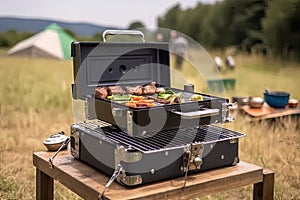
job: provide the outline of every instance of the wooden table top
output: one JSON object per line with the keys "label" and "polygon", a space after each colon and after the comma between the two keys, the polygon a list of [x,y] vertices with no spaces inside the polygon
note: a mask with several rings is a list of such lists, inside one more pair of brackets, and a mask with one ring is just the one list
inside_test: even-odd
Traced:
{"label": "wooden table top", "polygon": [[230,110],[231,112],[231,116],[236,117],[240,112],[241,111],[245,114],[247,114],[245,116],[248,121],[258,121],[268,119],[273,119],[288,116],[296,115],[300,115],[300,108],[299,106],[295,108],[287,108],[289,107],[283,108],[274,108],[267,106],[269,105],[264,104],[262,108],[251,108],[247,105],[238,107],[235,107]]}
{"label": "wooden table top", "polygon": [[[105,193],[105,199],[184,199],[188,199],[215,193],[221,191],[228,189],[231,189],[256,183],[263,181],[263,169],[255,165],[244,162],[240,162],[235,166],[227,167],[191,175],[188,176],[185,189],[183,191],[184,177],[180,177],[173,179],[156,183],[140,186],[133,188],[126,188],[115,182],[113,183]],[[54,169],[49,168],[48,161],[53,154],[53,152],[45,152],[45,151],[33,153],[33,165],[49,176],[58,181],[77,194],[85,199],[96,199],[103,190],[105,185],[110,177],[105,175],[91,167],[77,160],[70,154],[69,150],[61,151],[54,160]]]}

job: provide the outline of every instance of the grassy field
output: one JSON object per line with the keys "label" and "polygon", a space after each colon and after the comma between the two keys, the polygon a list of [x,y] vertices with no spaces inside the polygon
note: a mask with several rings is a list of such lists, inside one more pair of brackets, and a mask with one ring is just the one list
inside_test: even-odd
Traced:
{"label": "grassy field", "polygon": [[[50,134],[62,130],[69,134],[69,126],[73,122],[71,94],[72,72],[72,61],[61,61],[42,59],[7,57],[2,49],[0,53],[0,170],[0,199],[35,199],[35,169],[32,165],[32,152],[46,149],[42,143]],[[238,116],[236,121],[225,126],[234,130],[246,133],[247,137],[240,140],[240,159],[271,169],[276,173],[275,191],[276,199],[284,200],[291,199],[300,199],[300,156],[299,118],[290,118],[280,119],[274,122],[249,123],[242,116]],[[300,64],[271,59],[265,59],[258,56],[241,56],[235,56],[237,65],[234,71],[223,71],[220,76],[237,79],[235,90],[225,92],[225,96],[229,98],[234,95],[261,96],[265,86],[275,90],[283,90],[291,92],[291,97],[300,99],[299,81],[300,73]],[[232,191],[224,192],[200,199],[251,199],[251,187],[243,187]],[[55,183],[55,199],[81,199],[64,188],[61,184]],[[185,64],[183,74],[189,72],[192,82],[197,83],[197,90],[207,90],[204,80],[196,82],[199,77],[190,72],[189,67]]]}

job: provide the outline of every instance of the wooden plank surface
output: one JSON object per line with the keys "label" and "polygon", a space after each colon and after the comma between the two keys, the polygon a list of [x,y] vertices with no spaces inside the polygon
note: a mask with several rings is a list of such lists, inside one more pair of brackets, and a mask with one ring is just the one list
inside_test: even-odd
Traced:
{"label": "wooden plank surface", "polygon": [[300,115],[300,109],[299,107],[295,108],[271,108],[267,106],[264,105],[261,109],[253,108],[248,107],[250,106],[242,106],[241,108],[244,112],[250,116],[251,116],[251,121],[256,121],[260,120],[269,119],[287,116],[294,115]]}
{"label": "wooden plank surface", "polygon": [[[184,177],[180,177],[175,179],[160,182],[134,188],[126,188],[114,182],[105,193],[105,197],[108,199],[176,199],[188,199],[215,193],[221,191],[235,188],[251,184],[258,183],[263,181],[263,172],[262,168],[245,162],[241,162],[235,166],[218,169],[191,175],[188,176],[186,187],[183,191]],[[45,152],[35,152],[33,155],[33,165],[48,175],[61,183],[85,199],[96,199],[103,190],[106,183],[109,179],[109,177],[87,165],[73,158],[68,151],[62,151],[54,160],[54,169],[49,169],[48,160],[53,153]]]}

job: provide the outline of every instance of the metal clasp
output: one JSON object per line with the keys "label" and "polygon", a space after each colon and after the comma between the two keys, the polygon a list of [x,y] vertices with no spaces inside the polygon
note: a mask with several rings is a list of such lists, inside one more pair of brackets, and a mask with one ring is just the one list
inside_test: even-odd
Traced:
{"label": "metal clasp", "polygon": [[53,163],[54,159],[63,148],[67,146],[70,141],[70,138],[67,138],[60,147],[55,153],[52,157],[50,157],[48,162],[50,169],[54,169],[54,167]]}
{"label": "metal clasp", "polygon": [[187,147],[185,149],[185,155],[183,156],[184,162],[183,160],[184,166],[183,170],[185,173],[185,179],[184,183],[183,188],[185,188],[187,179],[187,175],[189,170],[198,170],[201,168],[202,162],[202,156],[204,148],[204,145],[201,143],[194,143],[187,145]]}
{"label": "metal clasp", "polygon": [[103,196],[105,192],[110,186],[115,179],[119,176],[121,171],[122,171],[123,167],[119,164],[116,168],[110,179],[105,186],[105,187],[101,194],[99,194],[98,199],[101,200],[103,199]]}

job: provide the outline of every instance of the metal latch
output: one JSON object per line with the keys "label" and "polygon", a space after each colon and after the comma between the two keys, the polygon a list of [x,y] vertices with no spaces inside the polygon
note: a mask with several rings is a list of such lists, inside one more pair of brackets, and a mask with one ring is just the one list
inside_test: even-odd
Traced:
{"label": "metal latch", "polygon": [[189,144],[186,152],[189,152],[190,155],[187,155],[185,159],[187,160],[184,162],[187,162],[188,170],[193,170],[200,169],[202,164],[202,155],[204,147],[205,146],[201,143],[191,143],[193,144]]}
{"label": "metal latch", "polygon": [[187,145],[187,147],[185,149],[185,154],[183,157],[184,169],[183,169],[185,173],[185,179],[183,188],[185,188],[187,177],[188,171],[191,170],[197,170],[201,168],[202,162],[202,156],[204,148],[204,145],[200,143],[194,143]]}

